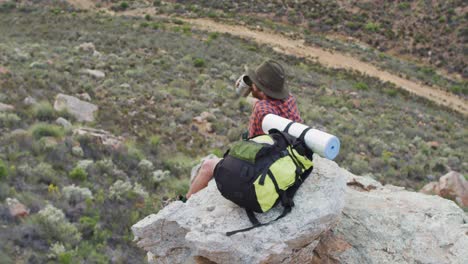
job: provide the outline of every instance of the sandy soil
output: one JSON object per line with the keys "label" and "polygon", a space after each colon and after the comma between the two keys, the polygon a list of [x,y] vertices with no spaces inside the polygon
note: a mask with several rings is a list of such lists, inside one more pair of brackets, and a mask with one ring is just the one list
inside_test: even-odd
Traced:
{"label": "sandy soil", "polygon": [[[252,40],[262,44],[269,45],[273,47],[275,51],[316,61],[327,67],[349,69],[355,70],[367,75],[386,81],[393,83],[399,87],[412,93],[418,96],[426,98],[441,105],[445,106],[463,114],[468,116],[468,101],[462,98],[438,88],[429,86],[413,81],[405,79],[364,62],[351,56],[337,52],[333,52],[327,51],[318,47],[306,46],[303,40],[293,40],[273,32],[252,30],[243,26],[229,25],[203,18],[195,19],[179,18],[178,19],[182,20],[201,30],[223,33],[228,33],[235,36]],[[108,14],[117,15],[140,16],[147,14],[155,15],[155,8],[146,8],[142,9],[135,9],[117,13],[107,10]],[[95,6],[91,0],[69,0],[69,2],[80,8],[89,9]]]}

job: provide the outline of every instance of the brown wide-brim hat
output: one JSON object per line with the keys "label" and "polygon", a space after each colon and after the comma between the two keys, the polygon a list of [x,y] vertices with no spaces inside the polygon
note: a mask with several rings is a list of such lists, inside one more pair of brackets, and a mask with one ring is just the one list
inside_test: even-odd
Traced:
{"label": "brown wide-brim hat", "polygon": [[273,60],[268,60],[264,62],[254,70],[250,69],[247,69],[247,75],[258,88],[268,96],[275,99],[286,99],[289,95],[289,90],[285,83],[285,73],[283,67],[277,62]]}

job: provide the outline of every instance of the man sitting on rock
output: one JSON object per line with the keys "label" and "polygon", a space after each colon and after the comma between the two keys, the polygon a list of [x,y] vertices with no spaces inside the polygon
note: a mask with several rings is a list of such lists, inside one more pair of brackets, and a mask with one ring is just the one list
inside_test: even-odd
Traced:
{"label": "man sitting on rock", "polygon": [[[252,95],[256,99],[254,103],[253,110],[249,120],[249,138],[255,136],[264,134],[262,127],[263,118],[268,114],[272,113],[299,123],[304,122],[301,118],[297,107],[296,100],[289,92],[289,90],[285,85],[285,73],[282,66],[278,62],[271,60],[267,60],[254,70],[249,69],[246,75],[251,79],[252,83],[251,89]],[[216,166],[221,159],[217,158],[204,160],[197,174],[193,179],[189,190],[186,196],[187,199],[197,192],[206,187],[213,176],[214,170]]]}

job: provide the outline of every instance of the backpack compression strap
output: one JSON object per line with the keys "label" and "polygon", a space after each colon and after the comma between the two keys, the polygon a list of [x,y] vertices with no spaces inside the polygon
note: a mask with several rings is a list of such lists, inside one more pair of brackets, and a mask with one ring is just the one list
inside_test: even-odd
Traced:
{"label": "backpack compression strap", "polygon": [[229,232],[226,233],[227,237],[237,233],[242,232],[248,231],[257,227],[262,226],[269,225],[269,224],[282,218],[288,214],[291,210],[291,209],[294,205],[294,203],[292,197],[293,196],[295,192],[292,193],[292,195],[288,192],[283,191],[279,189],[277,182],[270,170],[268,170],[267,174],[273,182],[273,183],[278,194],[280,198],[281,203],[284,208],[282,214],[280,215],[275,219],[269,222],[261,224],[255,216],[253,211],[245,209],[248,216],[250,221],[250,222],[254,225],[248,228],[237,230]]}
{"label": "backpack compression strap", "polygon": [[308,131],[312,129],[313,128],[309,127],[305,129],[300,135],[298,139],[299,139],[304,142],[305,142],[305,136]]}
{"label": "backpack compression strap", "polygon": [[288,133],[289,130],[291,126],[295,123],[297,123],[295,121],[291,121],[291,122],[287,124],[283,131],[283,132]]}
{"label": "backpack compression strap", "polygon": [[[275,219],[269,222],[265,223],[260,223],[256,217],[253,211],[247,209],[245,210],[250,221],[253,225],[253,226],[243,229],[227,232],[226,231],[226,236],[230,236],[236,234],[236,233],[245,232],[261,226],[265,226],[284,217],[285,216],[291,211],[292,206],[285,206],[283,211],[281,215],[280,215]],[[286,193],[284,193],[282,198],[280,199],[290,199]]]}

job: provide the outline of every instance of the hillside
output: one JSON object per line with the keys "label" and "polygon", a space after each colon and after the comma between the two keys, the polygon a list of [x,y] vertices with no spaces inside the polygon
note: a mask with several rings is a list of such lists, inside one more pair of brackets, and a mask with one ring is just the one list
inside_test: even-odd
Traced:
{"label": "hillside", "polygon": [[184,4],[180,9],[199,14],[203,12],[210,14],[205,10],[201,12],[200,8],[208,8],[215,11],[219,10],[225,13],[227,17],[236,17],[238,13],[243,18],[259,16],[301,27],[310,32],[334,33],[355,38],[374,47],[379,50],[409,57],[416,57],[420,61],[439,68],[444,68],[449,72],[461,74],[466,79],[468,76],[466,60],[462,55],[467,39],[467,7],[464,1],[374,1],[361,0],[345,1],[340,0],[328,1],[315,0],[311,1],[250,1],[246,2],[224,1],[204,1],[178,0],[173,2]]}
{"label": "hillside", "polygon": [[[347,70],[327,68],[318,63],[277,52],[273,48],[226,34],[201,31],[176,18],[113,16],[97,12],[78,12],[69,5],[50,1],[51,5],[2,5],[0,17],[0,235],[5,243],[0,244],[0,263],[33,262],[44,263],[55,259],[62,263],[97,262],[144,263],[145,253],[134,246],[129,228],[141,218],[156,211],[188,189],[189,169],[203,156],[211,152],[220,155],[246,128],[251,109],[245,100],[236,98],[232,86],[245,67],[257,65],[267,57],[281,61],[286,67],[292,92],[298,98],[299,108],[306,123],[340,137],[343,148],[336,162],[356,174],[367,174],[383,182],[418,189],[426,182],[438,178],[451,169],[468,174],[468,166],[463,149],[468,149],[467,119],[462,115],[410,94],[378,79]],[[75,96],[98,107],[94,121],[81,123],[71,112],[55,110],[53,106],[58,93]],[[84,126],[108,131],[118,143],[110,145],[91,135],[79,135],[76,130]],[[12,216],[6,198],[16,198],[27,210],[22,215]],[[71,122],[72,126],[55,123],[59,116]]]}

